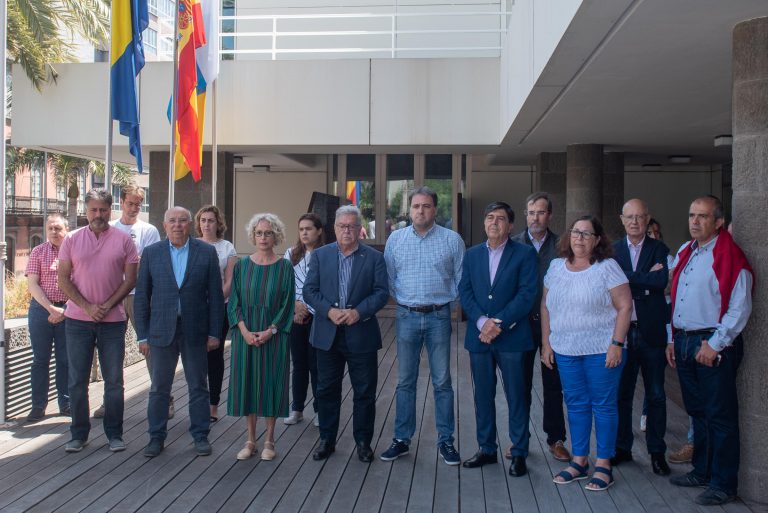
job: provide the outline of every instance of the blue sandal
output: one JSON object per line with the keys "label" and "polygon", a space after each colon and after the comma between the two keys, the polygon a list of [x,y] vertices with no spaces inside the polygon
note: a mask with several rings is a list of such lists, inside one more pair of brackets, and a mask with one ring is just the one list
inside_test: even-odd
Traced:
{"label": "blue sandal", "polygon": [[[614,480],[612,474],[612,469],[596,466],[594,472],[596,473],[601,473],[605,474],[609,476],[609,481],[607,482],[602,479],[594,477],[594,473],[592,477],[585,487],[586,490],[591,491],[605,491],[614,484]],[[596,485],[596,487],[590,487],[590,485]]]}
{"label": "blue sandal", "polygon": [[[569,483],[574,481],[586,479],[588,478],[588,471],[589,463],[583,466],[573,461],[569,461],[569,467],[573,468],[580,473],[575,475],[565,470],[561,471],[553,478],[553,482],[560,485]],[[563,481],[556,480],[557,477],[561,477]]]}

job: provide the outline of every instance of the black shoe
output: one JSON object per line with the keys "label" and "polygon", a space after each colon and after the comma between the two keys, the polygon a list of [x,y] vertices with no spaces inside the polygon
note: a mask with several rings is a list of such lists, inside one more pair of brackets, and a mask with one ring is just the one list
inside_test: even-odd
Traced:
{"label": "black shoe", "polygon": [[482,466],[486,464],[494,464],[498,462],[497,454],[495,453],[491,454],[478,451],[474,456],[463,462],[462,466],[465,468],[477,468]]}
{"label": "black shoe", "polygon": [[33,408],[29,414],[26,419],[27,422],[36,422],[42,420],[45,416],[45,410],[42,408]]}
{"label": "black shoe", "polygon": [[150,458],[158,456],[162,452],[164,448],[164,441],[159,438],[151,438],[148,444],[144,449],[143,454],[146,457]]}
{"label": "black shoe", "polygon": [[671,484],[678,486],[685,487],[707,487],[709,483],[708,481],[704,479],[697,476],[691,472],[689,473],[672,477],[670,480]]}
{"label": "black shoe", "polygon": [[71,407],[68,405],[60,409],[60,416],[72,417],[71,416]]}
{"label": "black shoe", "polygon": [[623,449],[616,448],[615,455],[610,460],[612,468],[613,467],[617,466],[622,463],[625,462],[633,461],[633,457],[631,452]]}
{"label": "black shoe", "polygon": [[670,474],[671,470],[667,462],[663,453],[652,453],[651,456],[651,464],[653,472],[658,475],[666,476]]}
{"label": "black shoe", "polygon": [[736,495],[729,495],[725,492],[718,490],[708,488],[694,499],[697,504],[704,505],[721,505],[736,499]]}
{"label": "black shoe", "polygon": [[397,439],[393,439],[393,441],[389,448],[381,454],[379,458],[383,461],[392,461],[396,459],[401,456],[405,455],[409,453],[409,445],[405,442]]}
{"label": "black shoe", "polygon": [[357,452],[359,460],[365,463],[370,463],[373,459],[373,453],[372,449],[368,443],[357,443]]}
{"label": "black shoe", "polygon": [[522,456],[513,456],[512,459],[509,470],[509,475],[516,477],[524,476],[527,472],[526,458]]}
{"label": "black shoe", "polygon": [[204,437],[199,439],[194,442],[195,451],[198,456],[209,456],[212,452],[212,447],[210,443],[206,437]]}
{"label": "black shoe", "polygon": [[317,448],[313,455],[313,460],[318,461],[323,460],[329,457],[335,450],[335,444],[329,441],[321,439]]}

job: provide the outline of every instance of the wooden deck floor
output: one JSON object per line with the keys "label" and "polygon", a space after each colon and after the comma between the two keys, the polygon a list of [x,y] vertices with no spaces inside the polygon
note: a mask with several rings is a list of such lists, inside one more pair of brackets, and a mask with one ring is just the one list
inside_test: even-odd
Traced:
{"label": "wooden deck floor", "polygon": [[[63,445],[69,440],[68,419],[52,416],[32,426],[21,423],[0,432],[0,511],[5,512],[217,512],[440,512],[589,512],[604,513],[724,511],[733,512],[768,511],[765,506],[735,502],[720,508],[698,508],[691,499],[699,491],[679,489],[651,473],[642,437],[634,450],[636,461],[616,469],[617,484],[607,493],[585,492],[581,485],[556,486],[550,477],[563,466],[549,456],[541,427],[540,378],[535,378],[536,390],[531,416],[531,453],[528,460],[529,474],[521,478],[509,478],[505,463],[472,470],[448,466],[437,458],[434,407],[426,362],[422,359],[417,402],[417,430],[410,455],[387,464],[377,459],[370,465],[357,461],[351,431],[351,392],[346,379],[337,453],[324,462],[314,462],[311,456],[319,435],[312,423],[311,406],[306,421],[290,427],[278,421],[276,440],[278,456],[272,463],[253,459],[239,463],[234,457],[244,442],[245,420],[224,416],[212,428],[210,439],[215,449],[211,457],[195,457],[187,430],[187,391],[180,368],[174,388],[177,415],[170,422],[165,452],[151,460],[141,455],[147,441],[146,408],[148,377],[143,362],[126,369],[125,452],[113,454],[108,451],[100,421],[95,421],[89,445],[79,454],[65,454]],[[380,357],[374,450],[377,455],[391,442],[395,406],[396,362],[393,318],[381,319],[385,341]],[[452,370],[456,395],[456,446],[465,459],[476,451],[472,386],[467,355],[459,341],[463,339],[463,325],[459,325],[453,337]],[[670,400],[667,442],[674,449],[684,440],[688,421],[683,411]],[[499,433],[504,433],[505,406],[500,390],[497,399]],[[100,397],[100,384],[91,385],[91,398]],[[673,466],[673,473],[687,472],[688,466]],[[503,449],[509,445],[504,434],[499,442]]]}

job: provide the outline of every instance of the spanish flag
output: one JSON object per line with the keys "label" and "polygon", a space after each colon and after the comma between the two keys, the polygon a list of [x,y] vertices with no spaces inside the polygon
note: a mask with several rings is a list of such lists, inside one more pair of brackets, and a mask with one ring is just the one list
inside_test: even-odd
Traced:
{"label": "spanish flag", "polygon": [[144,64],[144,55],[141,34],[149,26],[148,0],[112,0],[111,29],[111,95],[110,102],[112,119],[119,121],[119,130],[121,134],[128,137],[130,153],[135,156],[139,173],[143,166],[140,137],[138,99],[136,84],[136,78]]}
{"label": "spanish flag", "polygon": [[361,198],[361,185],[360,181],[347,181],[347,187],[346,194],[347,198],[353,205],[358,206]]}
{"label": "spanish flag", "polygon": [[197,182],[201,177],[202,149],[200,135],[202,128],[198,115],[198,70],[196,60],[196,49],[206,44],[204,24],[200,0],[180,0],[178,4],[178,31],[179,35],[178,54],[178,82],[176,135],[178,143],[175,158],[175,179],[180,179],[191,171],[193,179]]}

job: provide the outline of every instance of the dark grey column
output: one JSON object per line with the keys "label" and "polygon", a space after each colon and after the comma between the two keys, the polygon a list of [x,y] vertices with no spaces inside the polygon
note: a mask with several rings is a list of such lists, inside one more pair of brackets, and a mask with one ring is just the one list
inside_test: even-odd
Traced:
{"label": "dark grey column", "polygon": [[567,146],[566,202],[566,224],[570,225],[573,220],[581,216],[590,214],[596,216],[602,220],[603,192],[603,145],[595,144],[575,144]]}
{"label": "dark grey column", "polygon": [[603,158],[603,184],[602,221],[607,234],[612,240],[616,240],[624,235],[625,231],[619,217],[624,201],[624,153],[613,152],[611,153],[606,153]]}
{"label": "dark grey column", "polygon": [[535,187],[536,191],[544,191],[548,193],[553,203],[553,212],[550,224],[550,229],[557,234],[562,234],[565,229],[566,187],[566,152],[561,152],[553,153],[549,152],[539,153],[537,164],[537,183]]}
{"label": "dark grey column", "polygon": [[[150,208],[149,221],[153,224],[164,234],[162,223],[164,214],[168,207],[168,159],[169,151],[163,152],[150,152]],[[204,152],[201,170],[201,178],[200,182],[195,183],[190,174],[175,182],[175,203],[190,210],[194,215],[200,207],[211,204],[211,152]],[[228,228],[223,238],[232,241],[233,218],[234,154],[226,152],[218,152],[218,176],[217,205],[224,215]]]}
{"label": "dark grey column", "polygon": [[738,379],[740,407],[741,449],[740,495],[763,503],[768,502],[768,465],[768,446],[765,442],[765,434],[768,429],[768,380],[765,373],[768,368],[768,352],[765,347],[768,336],[768,288],[764,281],[768,275],[768,248],[765,243],[765,213],[768,209],[768,91],[768,16],[743,22],[735,26],[733,34],[733,85],[732,89],[733,157],[733,218],[735,239],[745,252],[755,272],[757,285],[754,289],[753,312],[744,334],[745,352]]}

